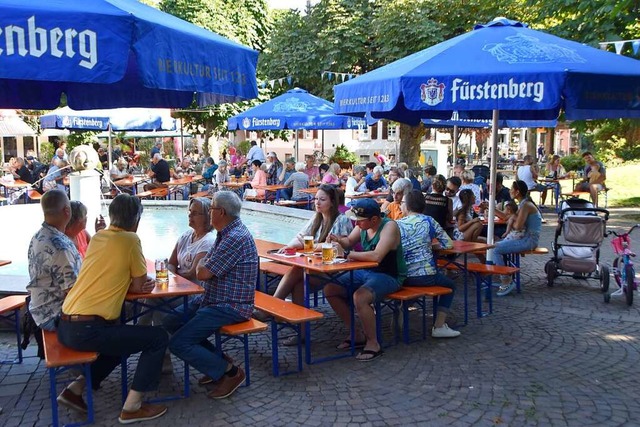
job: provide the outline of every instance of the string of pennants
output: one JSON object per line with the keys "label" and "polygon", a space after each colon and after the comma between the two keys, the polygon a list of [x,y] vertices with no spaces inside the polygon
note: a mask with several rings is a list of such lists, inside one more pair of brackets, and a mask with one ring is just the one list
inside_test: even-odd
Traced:
{"label": "string of pennants", "polygon": [[628,43],[630,44],[634,55],[638,55],[640,48],[640,39],[633,40],[625,40],[610,42],[599,42],[599,45],[602,50],[608,50],[608,45],[613,45],[617,54],[621,55],[625,45]]}
{"label": "string of pennants", "polygon": [[326,76],[329,81],[332,81],[335,76],[336,81],[340,80],[342,82],[346,81],[344,80],[349,80],[357,76],[356,74],[348,73],[344,73],[329,71],[322,71],[321,76],[321,81]]}
{"label": "string of pennants", "polygon": [[277,83],[280,87],[284,86],[284,82],[286,82],[290,87],[292,84],[293,80],[292,76],[285,76],[287,77],[282,77],[278,79],[274,79],[266,81],[261,82],[259,85],[260,88],[266,88],[267,85],[271,87],[273,89]]}

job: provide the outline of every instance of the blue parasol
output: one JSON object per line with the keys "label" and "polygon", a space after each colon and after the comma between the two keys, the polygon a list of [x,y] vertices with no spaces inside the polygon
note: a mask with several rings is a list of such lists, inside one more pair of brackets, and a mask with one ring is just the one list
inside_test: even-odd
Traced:
{"label": "blue parasol", "polygon": [[[343,129],[362,129],[378,120],[371,121],[362,118],[333,114],[334,106],[331,102],[311,94],[301,88],[294,88],[281,95],[228,119],[228,130],[309,130],[316,129],[320,130]],[[296,132],[296,156],[298,144]]]}
{"label": "blue parasol", "polygon": [[110,125],[112,131],[141,130],[153,131],[160,130],[176,130],[176,121],[171,117],[169,109],[126,108],[92,110],[73,110],[68,107],[62,107],[40,117],[41,128],[85,130],[107,130]]}
{"label": "blue parasol", "polygon": [[228,119],[228,130],[281,130],[286,129],[295,130],[302,129],[306,130],[315,129],[357,129],[367,126],[367,122],[361,118],[334,114],[334,104],[326,100],[309,93],[304,89],[294,88],[283,94]]}
{"label": "blue parasol", "polygon": [[[492,152],[497,153],[498,118],[514,120],[555,120],[563,109],[568,120],[608,118],[640,118],[640,61],[601,50],[528,28],[525,24],[503,18],[497,18],[486,25],[477,25],[474,30],[443,42],[338,85],[334,86],[335,100],[335,112],[339,114],[370,114],[375,118],[385,118],[417,126],[422,118],[449,119],[456,110],[462,118],[492,119]],[[497,156],[492,156],[488,235],[488,244],[493,242],[494,192]]]}
{"label": "blue parasol", "polygon": [[601,50],[531,29],[519,22],[499,18],[487,24],[476,26],[474,30],[421,51],[335,86],[335,112],[341,114],[355,114],[367,112],[378,118],[386,118],[415,125],[423,118],[449,119],[456,110],[465,118],[491,119],[493,110],[500,110],[500,118],[522,120],[556,119],[563,108],[568,120],[605,118],[640,117],[640,61]]}
{"label": "blue parasol", "polygon": [[123,107],[187,107],[194,99],[194,93],[198,93],[200,104],[213,104],[254,98],[258,95],[255,77],[258,53],[218,35],[134,0],[3,0],[0,4],[0,87],[0,105],[25,108],[50,109],[58,107],[62,93],[66,94],[69,107],[80,109]]}

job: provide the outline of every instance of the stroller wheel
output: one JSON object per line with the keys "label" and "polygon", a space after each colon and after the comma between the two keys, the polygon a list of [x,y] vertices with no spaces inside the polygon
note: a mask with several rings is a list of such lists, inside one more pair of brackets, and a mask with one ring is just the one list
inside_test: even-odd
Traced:
{"label": "stroller wheel", "polygon": [[626,283],[624,284],[625,288],[626,301],[629,306],[631,306],[633,302],[634,284],[634,271],[632,265],[626,265],[625,268]]}
{"label": "stroller wheel", "polygon": [[608,292],[610,279],[609,268],[606,266],[601,266],[600,271],[600,288],[601,292],[605,293]]}
{"label": "stroller wheel", "polygon": [[605,303],[609,303],[611,298],[610,294],[607,292],[606,292],[602,295],[604,295],[604,301]]}
{"label": "stroller wheel", "polygon": [[547,283],[548,287],[553,287],[554,283],[554,280],[556,276],[556,264],[553,260],[549,260],[545,265],[544,269],[547,276]]}

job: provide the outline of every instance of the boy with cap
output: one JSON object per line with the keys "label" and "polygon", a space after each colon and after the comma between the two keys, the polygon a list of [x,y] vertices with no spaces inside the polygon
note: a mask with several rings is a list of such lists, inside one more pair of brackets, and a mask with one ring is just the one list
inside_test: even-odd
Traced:
{"label": "boy with cap", "polygon": [[[349,218],[356,221],[356,225],[349,236],[338,236],[331,234],[328,238],[328,242],[336,242],[345,249],[346,259],[354,261],[372,261],[378,263],[378,267],[353,271],[353,280],[351,284],[349,272],[339,276],[335,283],[328,284],[324,289],[325,294],[334,310],[341,318],[349,329],[352,326],[346,288],[351,285],[356,289],[353,295],[354,306],[362,325],[363,332],[357,331],[355,337],[355,345],[364,347],[357,357],[358,361],[370,361],[382,355],[382,349],[377,340],[375,315],[371,305],[375,300],[395,291],[401,286],[406,276],[407,271],[402,249],[399,227],[394,221],[382,216],[379,205],[375,200],[367,198],[353,201],[351,209],[344,214]],[[343,350],[351,347],[351,339],[347,339],[336,347]],[[363,252],[348,252],[357,243],[362,244]]]}

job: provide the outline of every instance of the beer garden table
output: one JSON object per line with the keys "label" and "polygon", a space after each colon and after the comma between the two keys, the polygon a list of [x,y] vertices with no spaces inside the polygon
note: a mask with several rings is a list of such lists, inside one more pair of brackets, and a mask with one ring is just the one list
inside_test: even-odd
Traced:
{"label": "beer garden table", "polygon": [[[342,262],[327,265],[322,263],[321,257],[299,253],[295,257],[271,252],[281,248],[285,245],[259,239],[255,239],[256,245],[258,249],[258,255],[263,258],[278,262],[289,266],[302,268],[304,273],[304,299],[305,307],[309,308],[310,285],[309,276],[315,274],[323,276],[328,276],[329,280],[346,273],[350,274],[351,285],[353,284],[353,271],[360,269],[374,268],[378,266],[377,262],[351,261]],[[305,328],[305,360],[307,364],[313,364],[345,357],[350,355],[331,356],[313,360],[311,356],[311,329],[308,322]],[[351,356],[355,355],[355,317],[352,296],[353,288],[350,286],[348,290],[348,299],[351,315]]]}

